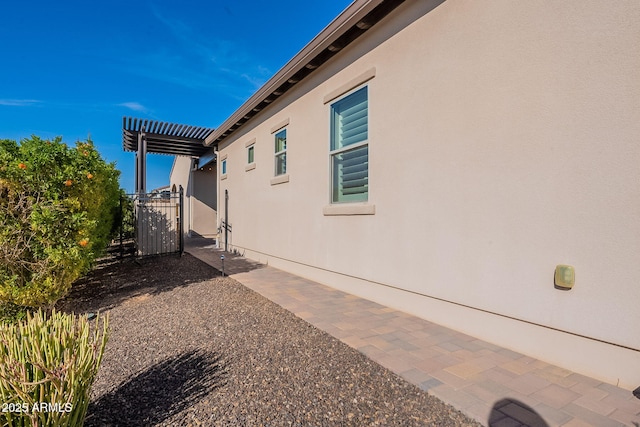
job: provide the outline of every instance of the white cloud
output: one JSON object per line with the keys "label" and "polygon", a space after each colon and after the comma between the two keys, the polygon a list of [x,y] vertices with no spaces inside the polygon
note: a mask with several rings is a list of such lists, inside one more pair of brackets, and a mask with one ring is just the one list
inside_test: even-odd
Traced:
{"label": "white cloud", "polygon": [[140,55],[138,51],[134,60],[129,65],[129,70],[144,76],[170,82],[194,89],[211,89],[224,92],[227,96],[231,92],[238,94],[241,98],[245,98],[262,86],[271,74],[267,67],[254,65],[258,60],[247,51],[241,43],[216,37],[215,33],[205,34],[175,17],[163,13],[152,1],[149,5],[153,17],[164,26],[178,44],[173,51],[170,46],[165,46],[163,50]]}
{"label": "white cloud", "polygon": [[124,107],[134,111],[139,112],[146,113],[150,111],[150,110],[141,104],[137,102],[126,102],[118,104],[118,106]]}
{"label": "white cloud", "polygon": [[20,106],[18,107],[31,106],[36,105],[41,103],[43,101],[28,99],[0,99],[0,105],[9,106]]}
{"label": "white cloud", "polygon": [[240,74],[240,78],[241,77],[251,84],[254,90],[258,90],[266,81],[266,79],[262,77],[255,77],[245,73]]}

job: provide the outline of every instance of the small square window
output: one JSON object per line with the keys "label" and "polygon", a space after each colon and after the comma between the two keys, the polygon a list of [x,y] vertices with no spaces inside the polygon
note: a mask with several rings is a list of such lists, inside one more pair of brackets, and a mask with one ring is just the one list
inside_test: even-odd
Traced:
{"label": "small square window", "polygon": [[286,174],[286,161],[287,139],[286,128],[275,134],[275,176]]}
{"label": "small square window", "polygon": [[221,161],[221,173],[222,175],[226,175],[227,173],[227,160],[225,159]]}

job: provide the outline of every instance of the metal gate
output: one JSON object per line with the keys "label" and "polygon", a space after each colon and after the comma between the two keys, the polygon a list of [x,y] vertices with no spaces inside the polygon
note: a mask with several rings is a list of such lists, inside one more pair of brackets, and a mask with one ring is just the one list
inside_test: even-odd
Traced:
{"label": "metal gate", "polygon": [[156,255],[174,253],[182,254],[184,249],[183,234],[183,190],[181,186],[179,192],[162,191],[162,192],[129,195],[134,212],[134,233],[135,251],[138,256]]}

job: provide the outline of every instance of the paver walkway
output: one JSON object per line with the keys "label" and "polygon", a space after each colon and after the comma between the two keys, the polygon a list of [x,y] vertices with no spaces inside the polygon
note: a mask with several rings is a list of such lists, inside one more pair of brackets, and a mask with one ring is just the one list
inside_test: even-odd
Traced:
{"label": "paver walkway", "polygon": [[634,397],[631,392],[503,348],[402,312],[288,273],[277,269],[259,264],[215,248],[209,239],[189,239],[186,246],[187,252],[220,270],[222,266],[220,256],[225,255],[225,271],[236,280],[363,353],[378,363],[485,425],[501,427],[526,425],[535,426],[640,426],[640,400]]}

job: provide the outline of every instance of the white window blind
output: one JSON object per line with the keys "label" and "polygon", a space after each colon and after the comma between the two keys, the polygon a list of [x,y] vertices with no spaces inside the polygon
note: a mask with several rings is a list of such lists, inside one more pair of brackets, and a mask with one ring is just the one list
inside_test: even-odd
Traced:
{"label": "white window blind", "polygon": [[331,146],[332,168],[332,199],[333,203],[367,201],[368,197],[368,98],[367,87],[364,87],[331,105]]}

